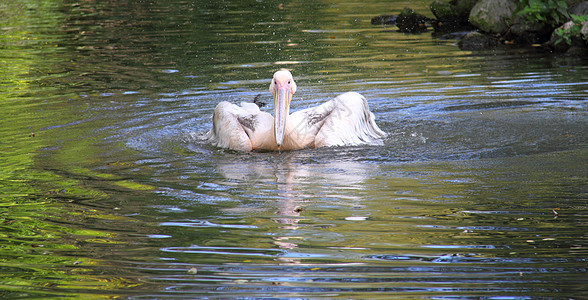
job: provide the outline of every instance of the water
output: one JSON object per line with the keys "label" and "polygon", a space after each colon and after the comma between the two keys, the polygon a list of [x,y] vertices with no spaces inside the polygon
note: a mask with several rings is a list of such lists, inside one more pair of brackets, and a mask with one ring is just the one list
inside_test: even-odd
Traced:
{"label": "water", "polygon": [[[427,2],[365,2],[189,1],[72,2],[73,1],[6,1],[1,4],[0,81],[0,296],[8,298],[74,297],[93,298],[382,298],[588,298],[586,278],[587,238],[587,62],[581,58],[547,54],[535,49],[508,49],[476,53],[459,51],[454,40],[433,39],[430,34],[406,35],[368,23],[373,15],[395,12],[408,5],[428,15]],[[211,125],[210,114],[219,100],[250,101],[259,93],[263,102],[272,102],[267,90],[272,73],[280,67],[291,68],[299,87],[292,104],[294,110],[318,104],[350,89],[365,94],[381,128],[390,134],[382,146],[327,148],[280,153],[241,153],[213,148],[202,138]]]}

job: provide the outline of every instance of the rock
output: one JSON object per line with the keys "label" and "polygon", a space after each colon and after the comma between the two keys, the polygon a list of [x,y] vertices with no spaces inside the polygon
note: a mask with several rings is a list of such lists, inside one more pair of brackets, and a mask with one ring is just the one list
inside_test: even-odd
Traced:
{"label": "rock", "polygon": [[432,24],[436,33],[469,30],[473,29],[469,21],[469,15],[472,8],[477,0],[454,0],[447,2],[440,0],[436,0],[429,5],[432,12],[438,20]]}
{"label": "rock", "polygon": [[504,33],[508,28],[508,24],[511,20],[514,12],[515,12],[517,5],[515,1],[507,0],[481,0],[475,4],[470,13],[468,21],[481,30],[488,33]]}
{"label": "rock", "polygon": [[[588,48],[588,44],[586,38],[586,34],[588,34],[588,21],[586,21],[581,24],[577,24],[572,21],[569,21],[564,24],[556,29],[551,36],[548,42],[545,43],[545,47],[546,46],[557,52],[564,52],[568,51],[572,48]],[[575,52],[579,52],[576,49]]]}
{"label": "rock", "polygon": [[544,22],[531,22],[525,18],[520,16],[515,15],[506,38],[515,40],[516,43],[525,45],[532,44],[540,44],[548,41],[551,35],[553,28]]}
{"label": "rock", "polygon": [[573,46],[572,45],[565,53],[565,55],[573,57],[588,57],[588,49],[587,47]]}
{"label": "rock", "polygon": [[551,49],[556,52],[563,52],[567,51],[570,47],[572,42],[571,39],[567,41],[563,37],[562,33],[570,32],[571,28],[575,25],[572,21],[569,21],[564,24],[556,29],[552,34],[550,40],[544,44]]}
{"label": "rock", "polygon": [[397,16],[395,15],[381,15],[379,16],[373,17],[371,20],[371,24],[374,25],[395,25],[396,23]]}
{"label": "rock", "polygon": [[[545,46],[556,52],[564,52],[568,50],[570,46],[570,45],[565,42],[562,36],[558,34],[558,31],[554,31],[551,36],[551,37],[549,41],[545,43]],[[561,27],[565,26],[565,24]],[[572,22],[567,22],[570,23]]]}
{"label": "rock", "polygon": [[429,23],[433,20],[421,14],[416,13],[412,8],[406,7],[401,12],[396,19],[396,24],[401,32],[410,33],[416,33],[425,32],[427,29],[427,23]]}
{"label": "rock", "polygon": [[[505,37],[507,39],[513,39],[518,44],[540,44],[548,42],[551,38],[555,28],[555,20],[533,20],[523,16],[518,15],[515,13],[509,30]],[[571,15],[584,15],[588,14],[588,1],[565,1],[572,6],[566,11]],[[560,51],[562,47],[554,47],[554,40],[549,43],[551,48]],[[564,52],[568,47],[563,47]],[[558,36],[555,36],[555,38],[562,39]]]}
{"label": "rock", "polygon": [[466,34],[463,39],[458,42],[458,46],[459,46],[461,50],[472,51],[491,49],[495,48],[499,45],[499,41],[497,37],[492,35],[479,33],[480,32],[471,32]]}
{"label": "rock", "polygon": [[451,4],[450,3],[439,0],[435,0],[430,4],[430,8],[431,12],[435,15],[438,20],[451,18],[457,14],[454,11],[455,7]]}
{"label": "rock", "polygon": [[478,1],[479,0],[453,0],[449,2],[454,5],[458,14],[463,15],[469,15],[470,12]]}
{"label": "rock", "polygon": [[588,1],[585,1],[578,3],[569,7],[568,12],[570,15],[572,14],[580,16],[584,15],[588,15]]}
{"label": "rock", "polygon": [[454,18],[468,19],[470,12],[477,0],[454,0],[447,2],[440,0],[436,0],[430,4],[430,8],[432,12],[438,20],[446,20]]}
{"label": "rock", "polygon": [[441,21],[437,20],[437,21],[431,23],[434,30],[434,37],[438,37],[445,34],[455,32],[465,31],[469,32],[476,29],[474,26],[467,21],[463,22],[457,21],[459,20]]}
{"label": "rock", "polygon": [[457,32],[452,32],[436,35],[437,40],[438,39],[447,40],[451,39],[452,40],[460,40],[464,38],[467,34],[471,33],[471,31],[455,31]]}
{"label": "rock", "polygon": [[585,2],[582,0],[565,0],[565,4],[566,3],[568,7],[571,7],[578,4],[578,3]]}

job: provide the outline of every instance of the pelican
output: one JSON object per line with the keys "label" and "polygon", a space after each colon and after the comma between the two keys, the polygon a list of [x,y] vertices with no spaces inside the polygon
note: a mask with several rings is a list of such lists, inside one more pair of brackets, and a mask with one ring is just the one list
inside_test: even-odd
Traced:
{"label": "pelican", "polygon": [[224,101],[219,103],[214,110],[212,128],[207,135],[208,140],[214,145],[223,148],[242,151],[260,150],[265,151],[283,151],[330,146],[346,146],[366,144],[381,144],[383,139],[387,135],[376,125],[374,115],[370,112],[366,99],[361,94],[354,92],[348,92],[340,95],[333,99],[315,107],[300,110],[290,114],[290,103],[297,87],[292,75],[288,70],[279,70],[274,73],[269,89],[273,96],[274,106],[274,117],[269,113],[261,111],[256,104],[243,102],[240,106]]}

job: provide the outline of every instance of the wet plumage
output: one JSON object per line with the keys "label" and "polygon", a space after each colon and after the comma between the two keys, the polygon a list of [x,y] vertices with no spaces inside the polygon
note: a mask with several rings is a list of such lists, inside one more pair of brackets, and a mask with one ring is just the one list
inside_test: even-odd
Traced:
{"label": "wet plumage", "polygon": [[344,146],[381,143],[386,134],[376,125],[374,115],[370,111],[365,97],[355,92],[344,93],[318,106],[297,111],[289,115],[290,102],[296,90],[296,85],[290,72],[286,70],[280,70],[275,73],[270,86],[270,91],[274,97],[274,116],[266,112],[261,111],[255,103],[243,103],[239,106],[225,101],[218,104],[214,111],[213,118],[213,126],[208,134],[208,138],[211,143],[219,147],[242,151],[261,150],[273,151],[278,150],[295,150],[331,146]]}

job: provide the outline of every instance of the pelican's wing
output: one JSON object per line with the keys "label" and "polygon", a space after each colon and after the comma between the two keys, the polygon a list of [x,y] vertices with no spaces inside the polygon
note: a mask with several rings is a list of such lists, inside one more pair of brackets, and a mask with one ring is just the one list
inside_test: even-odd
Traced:
{"label": "pelican's wing", "polygon": [[360,94],[353,92],[349,92],[338,96],[332,100],[314,108],[298,111],[292,114],[293,124],[298,124],[296,131],[300,136],[313,137],[314,141],[310,146],[318,147],[327,146],[336,146],[370,144],[382,144],[382,139],[387,135],[376,125],[374,115],[370,112],[366,99]]}
{"label": "pelican's wing", "polygon": [[224,101],[217,105],[214,111],[212,128],[208,133],[207,138],[214,146],[236,150],[249,151],[256,148],[256,136],[268,126],[268,121],[270,128],[274,118],[268,113],[260,111],[258,106],[252,103],[242,103],[240,106]]}

